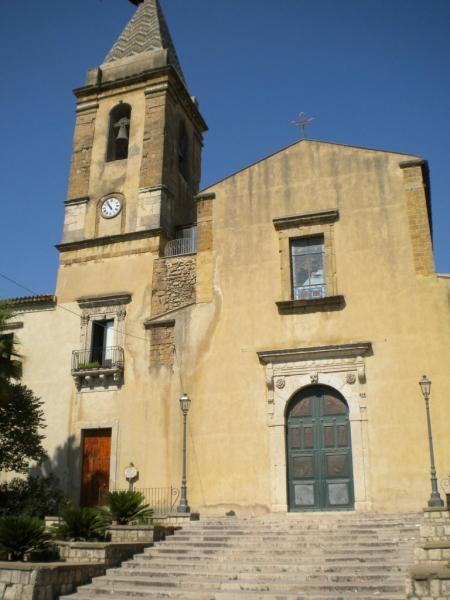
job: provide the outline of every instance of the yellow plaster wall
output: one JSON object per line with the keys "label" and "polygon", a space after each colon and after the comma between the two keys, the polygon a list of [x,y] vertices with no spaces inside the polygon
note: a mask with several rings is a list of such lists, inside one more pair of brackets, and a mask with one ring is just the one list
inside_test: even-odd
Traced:
{"label": "yellow plaster wall", "polygon": [[[79,345],[79,319],[59,309],[47,315],[31,315],[23,331],[31,367],[25,378],[47,400],[50,425],[48,440],[50,453],[71,434],[78,443],[82,427],[109,426],[114,428],[112,478],[119,487],[126,486],[122,470],[132,460],[140,472],[139,487],[179,485],[181,470],[181,415],[177,399],[184,390],[193,398],[189,415],[188,460],[189,501],[193,509],[222,513],[230,508],[252,513],[270,511],[273,493],[271,471],[273,461],[264,370],[256,351],[371,341],[374,355],[366,357],[366,399],[370,465],[367,469],[368,508],[378,511],[410,511],[422,508],[429,495],[429,466],[424,405],[417,382],[424,372],[432,379],[432,413],[438,474],[442,477],[450,472],[448,430],[449,415],[448,350],[449,315],[446,285],[435,276],[416,273],[402,169],[397,164],[406,158],[402,155],[303,141],[207,189],[216,195],[207,209],[200,205],[206,225],[202,260],[197,262],[197,280],[202,291],[197,305],[172,312],[176,351],[173,367],[152,364],[150,357],[150,333],[143,324],[151,315],[152,269],[159,246],[159,237],[63,252],[57,290],[59,304],[79,311],[75,298],[124,292],[133,294],[124,323],[125,381],[119,391],[103,390],[77,393],[70,372],[70,352]],[[340,218],[332,224],[336,291],[346,299],[342,310],[280,315],[275,302],[283,299],[279,239],[272,220],[278,216],[338,208]],[[43,328],[53,334],[45,340],[46,352],[39,352]],[[76,495],[80,472],[73,466],[72,481]]]}

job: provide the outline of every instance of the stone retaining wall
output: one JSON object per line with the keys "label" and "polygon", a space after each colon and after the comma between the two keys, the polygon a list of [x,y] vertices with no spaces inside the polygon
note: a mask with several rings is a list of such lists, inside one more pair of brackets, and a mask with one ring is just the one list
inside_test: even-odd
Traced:
{"label": "stone retaining wall", "polygon": [[411,571],[411,577],[407,585],[407,597],[411,600],[448,600],[450,596],[450,510],[443,510],[426,509],[424,515],[420,530],[420,538],[415,551],[415,565]]}
{"label": "stone retaining wall", "polygon": [[56,600],[60,596],[74,592],[77,586],[89,583],[93,577],[104,575],[106,571],[105,564],[43,563],[24,563],[0,562],[0,600]]}

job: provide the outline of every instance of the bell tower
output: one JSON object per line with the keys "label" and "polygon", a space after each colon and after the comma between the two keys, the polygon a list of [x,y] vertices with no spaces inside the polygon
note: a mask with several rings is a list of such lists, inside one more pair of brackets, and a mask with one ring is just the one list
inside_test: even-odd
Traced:
{"label": "bell tower", "polygon": [[[195,221],[194,197],[199,190],[202,138],[206,125],[199,112],[196,100],[189,95],[180,63],[158,0],[131,0],[138,8],[100,66],[89,70],[84,85],[74,90],[77,101],[75,131],[62,243],[58,245],[62,266],[104,258],[106,245],[111,256],[126,252],[126,245],[143,239],[159,237],[160,242],[173,236],[177,228],[191,224]],[[64,281],[60,270],[58,289]]]}

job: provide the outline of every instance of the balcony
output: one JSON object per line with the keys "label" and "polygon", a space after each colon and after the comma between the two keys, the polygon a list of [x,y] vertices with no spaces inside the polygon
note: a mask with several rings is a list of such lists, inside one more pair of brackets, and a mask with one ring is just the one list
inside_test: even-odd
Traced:
{"label": "balcony", "polygon": [[197,244],[197,228],[194,226],[185,229],[179,232],[177,238],[169,241],[165,246],[164,251],[164,257],[168,257],[177,256],[194,253],[196,252]]}
{"label": "balcony", "polygon": [[72,366],[71,371],[79,390],[84,385],[102,384],[107,385],[111,379],[118,386],[123,380],[124,356],[123,348],[116,346],[114,347],[98,348],[94,348],[87,350],[74,350],[72,353]]}

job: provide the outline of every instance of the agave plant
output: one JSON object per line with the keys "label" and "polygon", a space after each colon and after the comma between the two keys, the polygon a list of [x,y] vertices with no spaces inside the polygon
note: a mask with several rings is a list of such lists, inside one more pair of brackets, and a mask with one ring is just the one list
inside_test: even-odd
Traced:
{"label": "agave plant", "polygon": [[61,514],[62,522],[55,527],[54,533],[56,538],[60,539],[78,541],[87,541],[100,540],[104,538],[107,525],[109,524],[110,519],[101,509],[95,508],[76,508],[71,506],[65,509]]}
{"label": "agave plant", "polygon": [[120,525],[125,525],[139,518],[150,517],[153,515],[153,511],[148,504],[144,503],[144,497],[142,493],[135,491],[130,490],[126,491],[115,491],[107,493],[105,500],[113,521]]}
{"label": "agave plant", "polygon": [[40,519],[24,515],[4,517],[0,519],[0,552],[8,556],[12,561],[20,561],[24,559],[24,555],[28,553],[43,550],[48,546],[51,540],[51,536],[45,529],[45,525]]}

